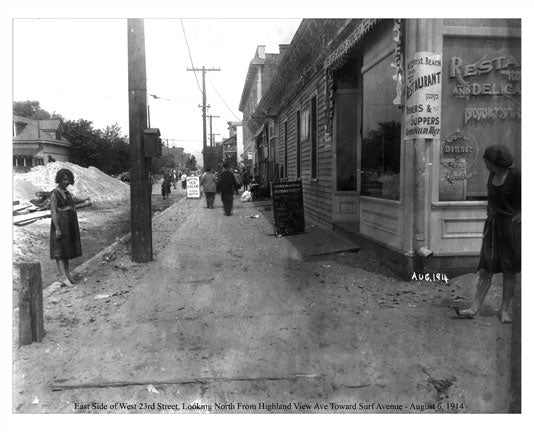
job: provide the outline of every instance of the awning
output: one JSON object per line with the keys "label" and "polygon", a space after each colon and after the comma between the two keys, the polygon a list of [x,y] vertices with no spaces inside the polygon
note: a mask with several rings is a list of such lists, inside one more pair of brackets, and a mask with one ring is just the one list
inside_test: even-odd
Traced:
{"label": "awning", "polygon": [[369,19],[364,19],[348,37],[327,57],[324,63],[324,69],[336,69],[344,64],[346,55],[352,50],[375,25],[381,19],[377,18],[373,18]]}
{"label": "awning", "polygon": [[331,134],[333,130],[334,104],[335,95],[334,82],[334,72],[345,64],[349,56],[352,49],[357,46],[360,42],[373,28],[381,19],[379,18],[371,18],[369,19],[364,19],[346,39],[325,59],[324,63],[326,94],[325,108],[326,120],[326,133]]}

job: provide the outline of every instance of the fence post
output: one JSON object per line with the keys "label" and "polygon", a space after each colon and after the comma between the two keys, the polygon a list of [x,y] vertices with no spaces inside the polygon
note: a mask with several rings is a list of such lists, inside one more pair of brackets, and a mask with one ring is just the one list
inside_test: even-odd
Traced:
{"label": "fence post", "polygon": [[44,328],[43,303],[41,268],[40,263],[23,263],[19,264],[20,274],[19,311],[19,345],[25,345],[30,344],[34,341],[41,342],[45,333]]}

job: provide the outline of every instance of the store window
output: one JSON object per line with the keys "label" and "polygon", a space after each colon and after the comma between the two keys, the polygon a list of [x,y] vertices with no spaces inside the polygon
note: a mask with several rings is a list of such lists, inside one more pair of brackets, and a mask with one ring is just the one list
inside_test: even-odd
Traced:
{"label": "store window", "polygon": [[441,139],[439,197],[440,201],[463,201],[486,200],[488,172],[484,165],[483,156],[486,147],[495,144],[507,145],[514,156],[514,166],[521,167],[521,42],[519,38],[471,38],[445,37],[443,43],[442,126]]}
{"label": "store window", "polygon": [[301,112],[299,109],[296,113],[296,125],[297,129],[296,138],[296,175],[297,179],[301,177]]}
{"label": "store window", "polygon": [[288,177],[288,173],[287,169],[288,165],[288,128],[287,121],[288,120],[284,121],[284,168],[285,172],[282,175],[282,177]]}
{"label": "store window", "polygon": [[275,123],[270,121],[268,129],[269,151],[269,158],[270,162],[275,160],[276,146],[277,136],[275,132]]}
{"label": "store window", "polygon": [[396,61],[393,53],[363,73],[363,130],[361,164],[361,195],[394,200],[399,200],[400,194],[400,162],[402,109],[392,103],[396,96],[396,83],[392,78],[392,69],[391,64]]}
{"label": "store window", "polygon": [[311,132],[311,175],[312,179],[317,179],[318,175],[317,158],[317,98],[313,97],[311,100],[311,122],[310,126]]}

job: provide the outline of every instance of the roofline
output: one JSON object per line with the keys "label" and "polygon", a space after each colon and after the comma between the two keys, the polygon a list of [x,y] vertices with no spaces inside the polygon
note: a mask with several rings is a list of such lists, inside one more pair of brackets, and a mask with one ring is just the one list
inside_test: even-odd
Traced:
{"label": "roofline", "polygon": [[244,87],[242,93],[239,105],[239,111],[243,113],[244,106],[248,97],[250,93],[251,88],[258,70],[257,65],[263,65],[266,61],[263,59],[257,59],[258,61],[255,61],[256,59],[254,59],[249,63],[249,67],[248,69]]}
{"label": "roofline", "polygon": [[13,144],[52,144],[65,147],[72,147],[72,145],[70,142],[60,141],[55,141],[42,139],[24,140],[17,140],[13,139]]}

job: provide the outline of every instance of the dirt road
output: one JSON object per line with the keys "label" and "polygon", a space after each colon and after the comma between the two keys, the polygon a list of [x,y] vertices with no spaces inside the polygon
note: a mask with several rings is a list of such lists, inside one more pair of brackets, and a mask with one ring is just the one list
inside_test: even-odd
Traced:
{"label": "dirt road", "polygon": [[[95,202],[92,206],[78,209],[78,216],[83,255],[79,257],[69,261],[72,270],[87,261],[110,245],[130,232],[130,201]],[[27,226],[13,226],[14,247],[13,252],[13,262],[40,262],[43,286],[46,287],[59,280],[59,274],[55,261],[49,258],[50,217],[37,221]],[[168,200],[163,200],[160,194],[159,184],[155,184],[153,189],[152,200],[152,207],[153,215],[156,215],[180,200],[185,198],[185,191],[179,189],[173,190]],[[15,282],[13,302],[16,307],[18,301],[17,292],[17,286]],[[16,265],[14,267],[14,282],[18,278]]]}
{"label": "dirt road", "polygon": [[206,209],[204,200],[182,200],[154,219],[154,261],[147,264],[131,263],[127,245],[118,248],[112,262],[96,262],[81,274],[85,281],[73,289],[57,288],[45,292],[45,326],[47,333],[44,342],[14,349],[14,410],[19,413],[311,413],[485,413],[508,412],[511,400],[510,383],[514,376],[511,367],[511,326],[502,326],[494,315],[499,301],[497,288],[491,291],[482,319],[475,321],[457,320],[451,309],[471,296],[472,274],[444,283],[403,282],[385,274],[378,265],[370,263],[367,270],[353,265],[368,260],[364,255],[344,253],[306,260],[287,238],[276,238],[267,217],[252,203],[236,203],[234,216],[224,217],[218,196],[215,210]]}

